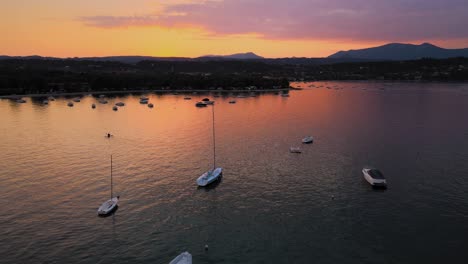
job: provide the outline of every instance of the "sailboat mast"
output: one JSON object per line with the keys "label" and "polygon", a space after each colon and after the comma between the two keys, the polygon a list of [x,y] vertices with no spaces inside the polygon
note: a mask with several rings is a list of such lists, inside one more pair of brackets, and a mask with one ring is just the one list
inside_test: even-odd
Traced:
{"label": "sailboat mast", "polygon": [[212,107],[212,117],[213,125],[212,123],[213,129],[212,127],[213,135],[213,171],[216,167],[216,164],[215,166],[216,160],[216,153],[215,136],[215,114],[214,110],[215,104],[213,104]]}
{"label": "sailboat mast", "polygon": [[112,170],[112,154],[111,157],[111,198],[112,200],[113,192],[113,185]]}

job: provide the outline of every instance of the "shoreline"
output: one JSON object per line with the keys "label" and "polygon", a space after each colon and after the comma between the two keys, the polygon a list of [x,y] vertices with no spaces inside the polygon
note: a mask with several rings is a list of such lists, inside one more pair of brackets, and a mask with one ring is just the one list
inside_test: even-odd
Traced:
{"label": "shoreline", "polygon": [[241,93],[264,92],[281,92],[293,90],[298,90],[291,87],[290,88],[268,89],[242,90],[131,90],[103,91],[78,92],[62,93],[56,93],[34,94],[23,94],[25,95],[18,94],[6,95],[0,96],[0,99],[18,99],[24,97],[32,97],[30,98],[39,97],[47,97],[52,96],[56,97],[71,96],[85,95],[104,94],[120,94],[143,93],[191,93],[195,92],[200,93]]}

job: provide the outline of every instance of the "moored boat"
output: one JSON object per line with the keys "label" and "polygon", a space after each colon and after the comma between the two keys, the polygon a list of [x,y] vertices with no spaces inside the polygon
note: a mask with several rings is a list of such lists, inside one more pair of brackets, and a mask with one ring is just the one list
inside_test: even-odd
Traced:
{"label": "moored boat", "polygon": [[194,105],[197,107],[206,107],[207,106],[206,102],[198,102]]}
{"label": "moored boat", "polygon": [[312,136],[308,136],[302,139],[302,143],[306,144],[310,144],[313,143],[313,139],[314,140]]}
{"label": "moored boat", "polygon": [[361,170],[365,179],[372,187],[377,188],[386,188],[387,186],[386,180],[384,176],[380,170],[374,168],[366,167]]}

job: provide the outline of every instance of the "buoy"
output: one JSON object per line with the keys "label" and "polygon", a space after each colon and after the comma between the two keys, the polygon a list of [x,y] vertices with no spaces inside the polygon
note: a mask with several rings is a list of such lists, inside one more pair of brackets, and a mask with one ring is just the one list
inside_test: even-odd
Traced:
{"label": "buoy", "polygon": [[208,245],[206,243],[205,247],[205,251],[208,251]]}

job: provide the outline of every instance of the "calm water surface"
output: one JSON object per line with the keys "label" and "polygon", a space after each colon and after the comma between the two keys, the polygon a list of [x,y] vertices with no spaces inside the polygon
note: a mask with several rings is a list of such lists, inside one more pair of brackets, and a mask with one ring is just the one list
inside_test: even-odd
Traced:
{"label": "calm water surface", "polygon": [[[300,84],[306,90],[292,91],[289,99],[273,94],[262,94],[256,97],[237,98],[237,104],[228,104],[229,96],[216,98],[217,157],[219,166],[224,167],[224,177],[220,183],[208,189],[198,189],[194,180],[212,165],[211,108],[195,108],[194,103],[207,95],[192,95],[192,101],[183,100],[184,95],[148,95],[155,108],[139,105],[139,95],[111,98],[108,105],[98,104],[94,110],[89,106],[97,100],[89,95],[71,108],[66,105],[69,99],[61,98],[45,107],[27,97],[26,105],[0,99],[0,263],[167,263],[182,251],[192,252],[194,263],[466,263],[468,254],[468,84],[429,84],[350,82],[314,83],[323,88],[308,88],[309,84]],[[121,196],[120,207],[112,217],[97,218],[96,209],[110,194],[110,154],[114,161],[114,193]],[[367,164],[382,169],[390,187],[385,191],[375,191],[362,179],[361,170]],[[316,138],[315,144],[304,146],[300,155],[288,153],[289,146],[300,146],[301,138],[310,134]],[[118,100],[127,105],[116,112],[110,108]],[[110,139],[103,137],[108,131],[116,135]],[[204,244],[209,244],[209,251],[204,251]]]}

